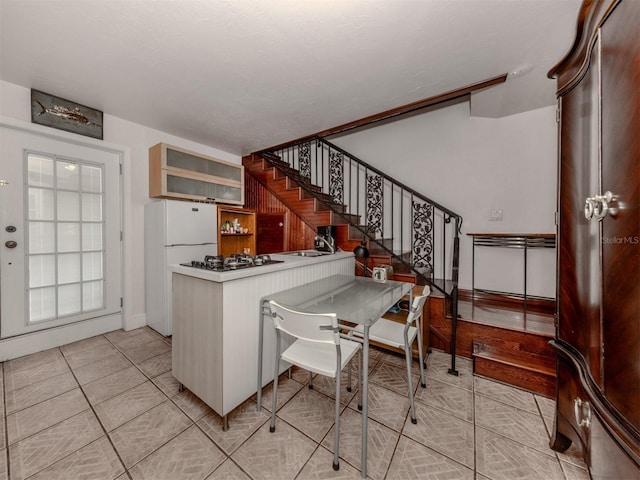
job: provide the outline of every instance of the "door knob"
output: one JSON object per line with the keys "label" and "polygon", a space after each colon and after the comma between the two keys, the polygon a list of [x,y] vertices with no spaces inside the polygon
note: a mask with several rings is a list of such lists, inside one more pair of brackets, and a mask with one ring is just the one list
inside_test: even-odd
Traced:
{"label": "door knob", "polygon": [[617,213],[617,209],[610,209],[609,204],[614,200],[614,196],[609,190],[603,195],[595,195],[586,199],[584,209],[585,219],[590,220],[595,217],[598,221],[602,221],[607,214],[608,210],[613,217]]}
{"label": "door knob", "polygon": [[16,227],[12,225],[5,227],[6,232],[11,233],[17,232],[16,231]]}
{"label": "door knob", "polygon": [[17,242],[13,241],[8,241],[4,243],[7,248],[12,248],[10,249],[16,248],[17,244]]}

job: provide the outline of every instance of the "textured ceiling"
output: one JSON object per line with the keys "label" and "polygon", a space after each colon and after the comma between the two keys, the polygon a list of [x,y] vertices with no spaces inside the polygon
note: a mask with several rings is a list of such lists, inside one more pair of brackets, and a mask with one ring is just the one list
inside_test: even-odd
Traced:
{"label": "textured ceiling", "polygon": [[475,83],[530,64],[531,72],[472,96],[472,115],[499,117],[554,104],[555,82],[546,78],[547,71],[571,48],[580,0],[127,0],[0,0],[0,76],[4,81],[44,91],[101,110],[105,113],[240,155]]}

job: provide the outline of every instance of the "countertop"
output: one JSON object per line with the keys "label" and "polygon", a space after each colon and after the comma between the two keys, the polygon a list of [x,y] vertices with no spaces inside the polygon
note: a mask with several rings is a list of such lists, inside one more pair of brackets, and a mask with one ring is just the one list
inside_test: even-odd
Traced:
{"label": "countertop", "polygon": [[278,254],[269,254],[272,260],[284,261],[282,263],[278,263],[222,272],[218,272],[195,268],[183,266],[176,264],[168,266],[173,272],[219,283],[270,273],[278,272],[310,265],[350,258],[354,256],[353,252],[346,252],[340,251],[333,254],[310,257],[292,255],[285,252]]}

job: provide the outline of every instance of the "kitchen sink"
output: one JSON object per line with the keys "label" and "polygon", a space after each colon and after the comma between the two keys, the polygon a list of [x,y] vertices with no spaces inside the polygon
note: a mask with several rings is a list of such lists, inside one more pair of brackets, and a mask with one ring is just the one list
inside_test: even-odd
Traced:
{"label": "kitchen sink", "polygon": [[291,255],[307,257],[315,257],[327,255],[331,255],[331,253],[329,252],[325,252],[314,250],[303,250],[299,251],[283,252],[284,255]]}

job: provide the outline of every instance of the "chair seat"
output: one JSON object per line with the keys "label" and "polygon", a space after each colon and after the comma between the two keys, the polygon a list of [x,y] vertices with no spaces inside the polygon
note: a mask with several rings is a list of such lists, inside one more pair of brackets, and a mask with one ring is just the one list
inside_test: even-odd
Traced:
{"label": "chair seat", "polygon": [[[369,328],[369,336],[370,340],[404,350],[404,332],[405,324],[392,321],[384,318],[381,318]],[[408,343],[412,344],[417,333],[417,328],[411,325],[408,330]],[[354,334],[362,337],[364,328],[362,325],[356,325]]]}
{"label": "chair seat", "polygon": [[[283,352],[281,358],[285,361],[296,365],[306,370],[332,378],[336,378],[337,355],[336,346],[332,344],[313,342],[301,339],[298,339]],[[340,340],[341,354],[341,359],[340,372],[345,366],[359,350],[362,345],[358,342],[342,339]]]}

